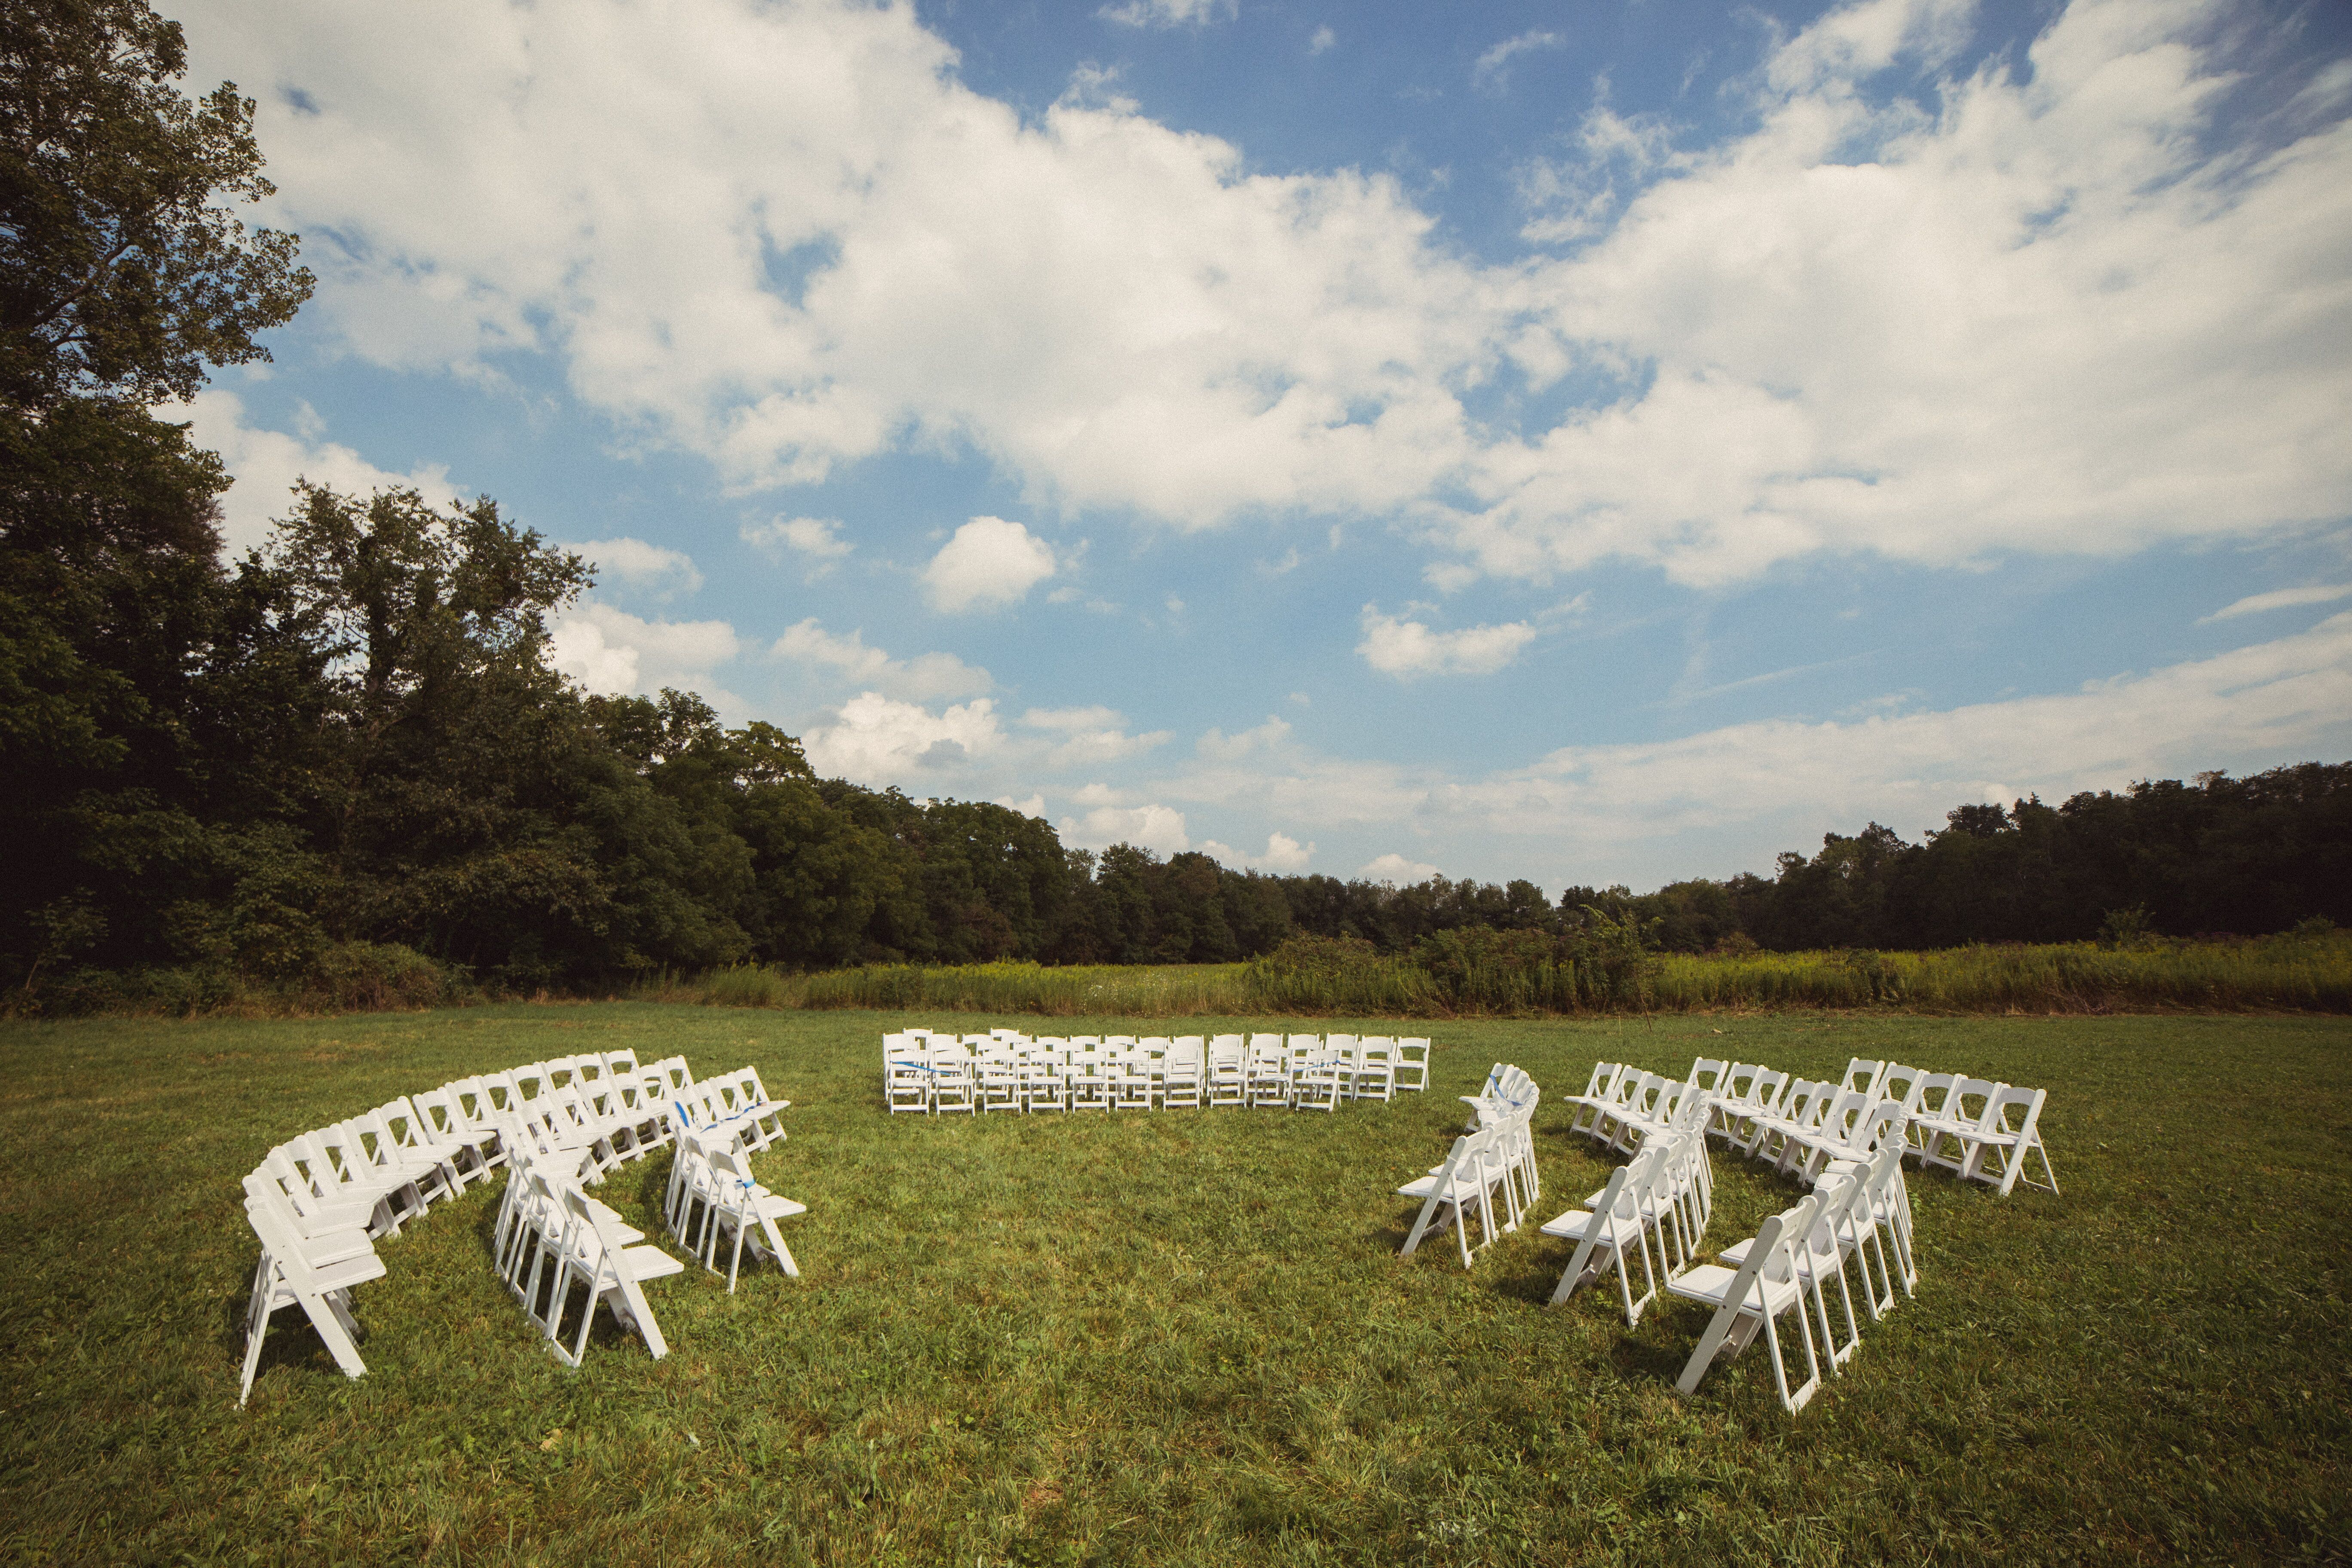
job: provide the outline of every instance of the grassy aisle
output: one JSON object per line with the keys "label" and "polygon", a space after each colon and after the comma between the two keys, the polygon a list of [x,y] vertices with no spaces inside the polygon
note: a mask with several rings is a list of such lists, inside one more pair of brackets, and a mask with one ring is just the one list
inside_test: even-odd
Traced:
{"label": "grassy aisle", "polygon": [[[9,1285],[0,1295],[0,1557],[12,1562],[1323,1563],[2340,1561],[2352,1554],[2347,1213],[2352,1184],[2352,1022],[2320,1018],[1949,1019],[1814,1016],[1439,1025],[1432,1093],[1327,1117],[1257,1111],[936,1121],[881,1112],[877,1036],[899,1016],[603,1005],[259,1023],[121,1020],[0,1026],[0,1217]],[[1603,1056],[1681,1073],[1699,1052],[1829,1073],[1858,1053],[2042,1085],[2063,1199],[1915,1179],[1924,1283],[1798,1419],[1780,1413],[1760,1350],[1682,1400],[1671,1387],[1706,1314],[1667,1306],[1630,1333],[1601,1291],[1542,1307],[1568,1249],[1528,1233],[1505,1238],[1466,1276],[1444,1247],[1395,1258],[1410,1208],[1389,1191],[1439,1157],[1490,1060],[1517,1060],[1558,1100]],[[235,1408],[241,1315],[254,1257],[236,1184],[270,1142],[404,1090],[534,1058],[625,1045],[711,1069],[751,1060],[794,1106],[790,1143],[754,1161],[761,1178],[813,1208],[789,1233],[805,1277],[749,1276],[736,1297],[698,1270],[649,1288],[674,1353],[656,1364],[635,1340],[604,1336],[575,1374],[541,1349],[486,1266],[489,1184],[381,1247],[390,1274],[357,1294],[370,1376],[345,1382],[297,1313],[280,1313],[249,1408]],[[1550,1103],[1538,1117],[1548,1214],[1599,1184],[1607,1173]],[[1794,1190],[1720,1159],[1717,1246],[1746,1235]],[[667,1156],[627,1168],[605,1196],[651,1231]]]}

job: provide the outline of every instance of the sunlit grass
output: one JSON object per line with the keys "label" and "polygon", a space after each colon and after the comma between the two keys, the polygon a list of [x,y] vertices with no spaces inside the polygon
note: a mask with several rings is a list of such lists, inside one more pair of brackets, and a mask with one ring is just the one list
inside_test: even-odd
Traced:
{"label": "sunlit grass", "polygon": [[[887,1118],[880,1107],[878,1035],[932,1014],[757,1012],[624,1003],[272,1022],[111,1020],[0,1026],[0,1224],[12,1269],[0,1306],[7,1561],[1042,1563],[2268,1562],[2343,1558],[2352,1548],[2346,1205],[2352,1196],[2352,1024],[2329,1018],[1941,1018],[1801,1015],[1439,1024],[1431,1093],[1329,1116],[1223,1110],[1071,1120]],[[1861,1053],[2042,1085],[2063,1199],[1916,1179],[1924,1285],[1799,1418],[1780,1413],[1760,1352],[1719,1371],[1688,1401],[1671,1387],[1706,1314],[1671,1305],[1629,1333],[1602,1292],[1543,1308],[1567,1248],[1527,1233],[1505,1238],[1466,1275],[1444,1248],[1394,1257],[1411,1208],[1390,1189],[1439,1157],[1491,1060],[1520,1062],[1548,1090],[1538,1126],[1548,1211],[1600,1184],[1608,1165],[1563,1132],[1559,1101],[1601,1056],[1679,1072],[1701,1051],[1827,1073]],[[485,1187],[383,1246],[389,1276],[358,1292],[370,1376],[347,1383],[296,1314],[280,1314],[249,1408],[236,1408],[239,1320],[253,1258],[236,1183],[271,1142],[404,1089],[528,1058],[622,1045],[717,1068],[751,1060],[794,1106],[790,1143],[754,1161],[761,1178],[812,1206],[789,1235],[805,1278],[748,1274],[738,1296],[696,1270],[649,1288],[674,1353],[654,1363],[635,1340],[603,1335],[578,1373],[556,1365],[489,1272],[485,1237],[497,1194]],[[1795,1190],[1721,1160],[1717,1244],[1742,1237]],[[627,1169],[606,1194],[649,1230],[666,1167],[663,1156]]]}

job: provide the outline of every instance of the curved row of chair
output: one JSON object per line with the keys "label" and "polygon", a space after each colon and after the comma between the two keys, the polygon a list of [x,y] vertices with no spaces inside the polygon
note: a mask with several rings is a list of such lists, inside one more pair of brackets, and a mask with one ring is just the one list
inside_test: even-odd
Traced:
{"label": "curved row of chair", "polygon": [[956,1036],[919,1029],[883,1037],[886,1105],[891,1112],[1104,1111],[1210,1107],[1277,1107],[1333,1110],[1345,1101],[1391,1099],[1397,1091],[1426,1089],[1430,1042],[1424,1037],[1289,1035],[1147,1037],[1033,1037],[1001,1028],[985,1035]]}
{"label": "curved row of chair", "polygon": [[[1882,1062],[1852,1061],[1841,1084],[1808,1085],[1803,1100],[1791,1101],[1780,1075],[1703,1058],[1678,1084],[1619,1064],[1598,1063],[1585,1094],[1570,1098],[1572,1128],[1632,1157],[1588,1203],[1542,1228],[1580,1242],[1553,1297],[1555,1305],[1613,1264],[1630,1326],[1660,1289],[1717,1309],[1678,1384],[1692,1393],[1716,1359],[1739,1353],[1760,1331],[1769,1346],[1780,1397],[1792,1414],[1811,1399],[1825,1373],[1837,1376],[1860,1345],[1862,1315],[1876,1322],[1917,1285],[1912,1212],[1903,1170],[1913,1117],[1901,1100],[1881,1096],[1891,1077],[1901,1093],[1914,1087]],[[1697,1242],[1711,1209],[1710,1136],[1814,1187],[1811,1194],[1709,1263],[1697,1262]],[[1778,1321],[1796,1311],[1797,1341],[1784,1347]],[[1848,1263],[1853,1263],[1865,1312],[1857,1316]],[[1791,1380],[1795,1348],[1804,1351],[1803,1375]],[[1640,1264],[1641,1291],[1634,1290],[1634,1259]]]}
{"label": "curved row of chair", "polygon": [[[535,1062],[413,1093],[274,1147],[244,1180],[247,1211],[260,1248],[247,1318],[240,1405],[248,1398],[270,1317],[281,1308],[300,1305],[347,1376],[364,1375],[350,1291],[384,1273],[373,1244],[503,1165],[535,1169],[549,1190],[510,1177],[505,1205],[529,1210],[540,1241],[587,1257],[599,1224],[627,1229],[604,1205],[579,1215],[563,1188],[601,1183],[605,1172],[667,1143],[681,1127],[761,1150],[782,1139],[782,1101],[772,1100],[751,1067],[698,1083],[682,1056],[642,1066],[633,1051],[620,1050]],[[541,1286],[525,1304],[538,1321],[553,1278],[535,1250],[521,1255],[525,1279]],[[526,1290],[509,1272],[512,1217],[502,1205],[498,1265],[520,1298]],[[575,1220],[586,1227],[564,1241],[565,1228]]]}
{"label": "curved row of chair", "polygon": [[[1710,1107],[1709,1133],[1733,1149],[1811,1184],[1829,1162],[1864,1155],[1876,1147],[1891,1121],[1902,1118],[1906,1154],[1919,1164],[1990,1185],[2006,1197],[2019,1183],[2056,1194],[2058,1187],[2038,1122],[2047,1092],[1954,1074],[1929,1073],[1895,1061],[1853,1058],[1839,1080],[1809,1080],[1754,1064],[1698,1058],[1685,1080],[1668,1080],[1622,1064],[1597,1063],[1584,1095],[1572,1097],[1578,1131],[1629,1154],[1645,1127],[1670,1120],[1684,1101],[1703,1098]],[[2045,1178],[2038,1183],[2027,1174],[2029,1155],[2040,1159]]]}

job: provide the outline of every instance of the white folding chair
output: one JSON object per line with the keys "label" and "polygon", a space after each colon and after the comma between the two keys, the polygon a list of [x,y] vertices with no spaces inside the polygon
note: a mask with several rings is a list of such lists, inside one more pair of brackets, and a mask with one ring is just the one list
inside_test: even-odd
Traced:
{"label": "white folding chair", "polygon": [[[1653,1265],[1648,1238],[1652,1218],[1644,1201],[1654,1186],[1667,1151],[1664,1142],[1644,1149],[1627,1164],[1617,1167],[1591,1208],[1571,1209],[1539,1226],[1539,1234],[1573,1240],[1577,1246],[1548,1304],[1558,1305],[1613,1264],[1621,1287],[1621,1297],[1629,1327],[1636,1324],[1643,1310],[1657,1297],[1659,1271]],[[1638,1251],[1645,1283],[1638,1296],[1632,1286],[1628,1256]]]}
{"label": "white folding chair", "polygon": [[2006,1084],[1961,1076],[1950,1087],[1937,1112],[1921,1111],[1910,1125],[1920,1136],[1916,1152],[1923,1167],[1941,1168],[1961,1176],[1973,1160],[1977,1148],[1964,1135],[1984,1132],[1988,1117]]}
{"label": "white folding chair", "polygon": [[1590,1135],[1593,1134],[1595,1123],[1604,1109],[1613,1101],[1613,1091],[1618,1084],[1632,1068],[1623,1064],[1595,1061],[1583,1093],[1569,1096],[1564,1102],[1570,1110],[1570,1131]]}
{"label": "white folding chair", "polygon": [[934,1110],[941,1115],[958,1111],[977,1114],[977,1099],[972,1060],[968,1049],[961,1044],[935,1045],[929,1053],[932,1075],[932,1097]]}
{"label": "white folding chair", "polygon": [[[1717,1265],[1698,1265],[1665,1286],[1672,1294],[1715,1307],[1715,1314],[1678,1381],[1680,1393],[1691,1394],[1719,1354],[1738,1355],[1761,1330],[1769,1344],[1781,1403],[1793,1415],[1819,1390],[1822,1373],[1794,1253],[1795,1241],[1810,1230],[1820,1204],[1817,1196],[1809,1195],[1787,1211],[1768,1218],[1746,1248],[1745,1261],[1736,1269]],[[1792,1387],[1778,1327],[1778,1321],[1794,1309],[1809,1373],[1803,1382]]]}
{"label": "white folding chair", "polygon": [[1397,1089],[1397,1065],[1396,1044],[1392,1037],[1363,1037],[1358,1041],[1350,1098],[1391,1101]]}
{"label": "white folding chair", "polygon": [[1025,1111],[1063,1111],[1068,1109],[1068,1088],[1066,1077],[1067,1042],[1059,1038],[1040,1038],[1021,1051],[1019,1069],[1023,1104]]}
{"label": "white folding chair", "polygon": [[1113,1110],[1150,1110],[1152,1106],[1152,1073],[1149,1058],[1136,1043],[1130,1041],[1113,1049],[1107,1041],[1107,1068],[1109,1082],[1110,1104]]}
{"label": "white folding chair", "polygon": [[1745,1110],[1751,1103],[1758,1079],[1762,1069],[1759,1066],[1734,1061],[1727,1064],[1715,1093],[1710,1096],[1711,1111],[1707,1131],[1709,1136],[1731,1139]]}
{"label": "white folding chair", "polygon": [[[553,1252],[554,1268],[545,1303],[532,1313],[559,1359],[574,1367],[582,1364],[596,1307],[605,1305],[621,1325],[640,1334],[654,1360],[667,1355],[667,1343],[641,1288],[644,1282],[682,1272],[686,1265],[654,1246],[630,1246],[615,1215],[568,1182],[556,1189],[564,1221],[561,1240]],[[564,1327],[570,1317],[575,1285],[583,1293],[576,1325],[566,1346]]]}
{"label": "white folding chair", "polygon": [[1807,1079],[1794,1079],[1777,1110],[1769,1114],[1759,1114],[1752,1121],[1753,1131],[1744,1152],[1759,1163],[1778,1165],[1784,1157],[1789,1141],[1798,1134],[1810,1129],[1820,1116],[1825,1115],[1835,1086],[1828,1083]]}
{"label": "white folding chair", "polygon": [[1725,1137],[1729,1150],[1745,1154],[1751,1153],[1764,1122],[1779,1114],[1796,1081],[1788,1074],[1776,1069],[1759,1068],[1754,1076],[1748,1096],[1730,1119]]}
{"label": "white folding chair", "polygon": [[743,1251],[748,1239],[756,1258],[763,1255],[772,1258],[786,1277],[798,1278],[798,1268],[775,1224],[777,1220],[808,1213],[805,1205],[777,1194],[752,1180],[740,1155],[724,1149],[706,1150],[712,1184],[710,1224],[706,1229],[703,1261],[714,1272],[718,1233],[731,1231],[733,1241],[728,1275],[730,1294],[734,1293]]}
{"label": "white folding chair", "polygon": [[373,1212],[369,1228],[379,1237],[397,1237],[404,1223],[425,1214],[428,1203],[414,1176],[379,1168],[373,1162],[357,1133],[341,1124],[331,1124],[298,1136],[288,1145],[307,1169],[314,1189],[326,1201],[364,1203]]}
{"label": "white folding chair", "polygon": [[1247,1052],[1241,1035],[1218,1035],[1208,1043],[1205,1092],[1206,1103],[1211,1106],[1244,1106],[1247,1099]]}
{"label": "white folding chair", "polygon": [[249,1192],[246,1210],[260,1248],[247,1318],[247,1336],[238,1404],[246,1405],[258,1365],[269,1320],[281,1307],[299,1305],[347,1377],[357,1379],[367,1370],[356,1346],[359,1331],[350,1307],[350,1291],[358,1285],[383,1277],[386,1270],[363,1233],[352,1228],[304,1237],[283,1202],[271,1202],[268,1194]]}
{"label": "white folding chair", "polygon": [[1205,1089],[1204,1044],[1199,1037],[1176,1038],[1164,1061],[1161,1097],[1162,1109],[1199,1109],[1203,1104]]}
{"label": "white folding chair", "polygon": [[1252,1037],[1246,1080],[1246,1104],[1252,1107],[1286,1106],[1291,1100],[1292,1083],[1287,1049],[1280,1036],[1260,1034]]}
{"label": "white folding chair", "polygon": [[1898,1130],[1885,1137],[1865,1163],[1836,1162],[1824,1172],[1850,1174],[1863,1185],[1862,1194],[1844,1217],[1850,1248],[1860,1269],[1865,1291],[1865,1303],[1874,1320],[1881,1319],[1895,1306],[1898,1284],[1906,1295],[1916,1295],[1916,1277],[1909,1252],[1910,1214],[1906,1189],[1903,1185],[1902,1161],[1906,1148]]}
{"label": "white folding chair", "polygon": [[1097,1043],[1075,1050],[1068,1065],[1069,1105],[1073,1111],[1091,1110],[1108,1111],[1112,1104],[1112,1068],[1100,1045]]}
{"label": "white folding chair", "polygon": [[2002,1086],[1990,1099],[1978,1127],[1953,1134],[1969,1152],[1959,1169],[1960,1176],[1994,1185],[2001,1196],[2009,1196],[2023,1173],[2028,1153],[2040,1156],[2046,1179],[2037,1183],[2025,1176],[2024,1184],[2058,1194],[2058,1186],[2037,1124],[2047,1095],[2045,1089]]}
{"label": "white folding chair", "polygon": [[786,1141],[781,1115],[792,1103],[769,1095],[755,1066],[748,1065],[719,1076],[715,1081],[726,1108],[725,1121],[738,1127],[738,1139],[744,1148],[755,1152],[764,1151]]}
{"label": "white folding chair", "polygon": [[[1335,1112],[1349,1075],[1339,1049],[1319,1041],[1303,1058],[1293,1053],[1289,1068],[1291,1082],[1291,1105],[1294,1110],[1318,1110]],[[1302,1037],[1293,1037],[1294,1045]]]}
{"label": "white folding chair", "polygon": [[1009,1045],[996,1044],[983,1048],[976,1060],[978,1108],[982,1112],[1025,1110],[1019,1057]]}
{"label": "white folding chair", "polygon": [[420,1136],[453,1160],[463,1188],[488,1175],[499,1159],[496,1131],[471,1122],[459,1107],[457,1095],[446,1086],[440,1089],[420,1090],[405,1099],[415,1116]]}
{"label": "white folding chair", "polygon": [[1640,1114],[1644,1102],[1664,1084],[1659,1076],[1631,1068],[1612,1085],[1586,1132],[1594,1142],[1607,1147],[1615,1147],[1623,1134],[1624,1123],[1630,1116]]}
{"label": "white folding chair", "polygon": [[1478,1212],[1482,1229],[1478,1250],[1492,1243],[1499,1233],[1494,1218],[1490,1195],[1494,1178],[1493,1150],[1496,1130],[1488,1128],[1458,1136],[1436,1173],[1425,1175],[1397,1189],[1398,1195],[1424,1200],[1399,1255],[1411,1256],[1434,1220],[1444,1211],[1454,1226],[1465,1268],[1472,1267],[1473,1248],[1467,1237],[1465,1215],[1474,1204]]}
{"label": "white folding chair", "polygon": [[1399,1037],[1396,1043],[1396,1087],[1402,1090],[1423,1091],[1427,1088],[1431,1043],[1429,1037]]}
{"label": "white folding chair", "polygon": [[1878,1090],[1891,1064],[1888,1060],[1853,1058],[1850,1059],[1838,1085],[1841,1089],[1862,1093],[1872,1098],[1876,1098]]}
{"label": "white folding chair", "polygon": [[[1816,1209],[1811,1226],[1793,1240],[1791,1250],[1801,1284],[1810,1297],[1832,1375],[1838,1375],[1860,1345],[1860,1331],[1843,1265],[1856,1237],[1851,1209],[1864,1194],[1864,1184],[1851,1171],[1825,1175],[1815,1193]],[[1826,1280],[1834,1279],[1846,1328],[1844,1342],[1841,1345],[1828,1304]],[[1754,1240],[1726,1247],[1719,1255],[1725,1266],[1740,1268]],[[1865,1265],[1865,1296],[1868,1283]]]}
{"label": "white folding chair", "polygon": [[885,1036],[885,1071],[886,1110],[892,1114],[909,1111],[927,1115],[932,1110],[931,1089],[933,1076],[925,1047],[908,1034]]}

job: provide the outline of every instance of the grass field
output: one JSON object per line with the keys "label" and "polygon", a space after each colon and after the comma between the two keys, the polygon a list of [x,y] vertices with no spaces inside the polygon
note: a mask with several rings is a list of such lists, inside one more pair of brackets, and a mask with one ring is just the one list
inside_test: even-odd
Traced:
{"label": "grass field", "polygon": [[[1264,1111],[937,1121],[881,1111],[877,1035],[904,1016],[616,1004],[258,1022],[122,1019],[0,1026],[0,1208],[9,1282],[0,1296],[0,1556],[12,1563],[1226,1563],[2297,1562],[2352,1557],[2352,1385],[2346,1365],[2352,1153],[2352,1023],[2311,1017],[1973,1019],[1804,1015],[1437,1025],[1432,1092],[1330,1117]],[[1543,1307],[1568,1249],[1528,1233],[1506,1237],[1466,1275],[1444,1247],[1395,1258],[1411,1207],[1390,1190],[1439,1157],[1491,1060],[1517,1061],[1558,1100],[1603,1056],[1680,1072],[1700,1052],[1829,1073],[1859,1053],[2043,1085],[2063,1199],[1915,1178],[1923,1285],[1798,1418],[1780,1412],[1760,1350],[1715,1373],[1691,1400],[1672,1389],[1706,1313],[1672,1305],[1630,1333],[1604,1291]],[[279,1313],[249,1407],[235,1406],[242,1310],[254,1258],[236,1182],[272,1142],[406,1089],[535,1058],[624,1046],[713,1068],[752,1061],[793,1109],[790,1143],[754,1161],[761,1179],[812,1205],[788,1232],[804,1277],[748,1276],[736,1297],[698,1269],[648,1289],[674,1351],[655,1363],[635,1339],[603,1335],[578,1373],[546,1354],[487,1266],[491,1184],[381,1247],[390,1274],[356,1293],[370,1375],[346,1382],[296,1311]],[[1598,1185],[1607,1172],[1551,1103],[1538,1117],[1548,1212]],[[1717,1246],[1748,1234],[1794,1191],[1718,1157]],[[605,1195],[651,1231],[667,1157],[628,1167]]]}
{"label": "grass field", "polygon": [[1652,955],[1635,978],[1622,977],[1600,991],[1578,979],[1572,963],[1528,969],[1500,963],[1478,967],[1449,986],[1407,955],[1367,958],[1337,971],[1290,968],[1275,959],[1222,964],[1049,966],[1014,962],[954,966],[890,964],[798,974],[751,964],[646,984],[643,999],[781,1008],[936,1008],[1045,1016],[1360,1016],[1425,1018],[1636,1015],[1748,1008],[1881,1009],[1930,1013],[2352,1012],[2352,932],[2329,929],[2252,939],[2161,941],[2119,950],[2089,942],[1983,945],[1926,952],[1819,952]]}

